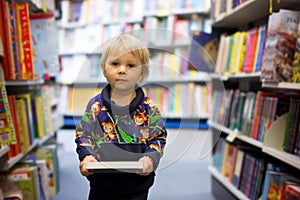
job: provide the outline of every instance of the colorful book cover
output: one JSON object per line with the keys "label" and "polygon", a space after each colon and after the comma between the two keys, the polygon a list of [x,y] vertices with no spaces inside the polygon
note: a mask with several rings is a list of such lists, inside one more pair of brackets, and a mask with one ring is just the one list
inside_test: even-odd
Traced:
{"label": "colorful book cover", "polygon": [[0,82],[0,146],[9,144],[14,143],[16,142],[16,138],[11,114],[9,104],[5,86],[4,83]]}
{"label": "colorful book cover", "polygon": [[262,200],[276,200],[281,199],[281,196],[283,188],[285,181],[293,181],[298,182],[297,178],[289,174],[281,172],[273,171],[268,170],[266,173],[263,189],[262,198]]}
{"label": "colorful book cover", "polygon": [[300,83],[300,24],[299,22],[298,28],[297,39],[295,53],[293,61],[293,69],[292,82],[295,83]]}
{"label": "colorful book cover", "polygon": [[45,74],[55,75],[59,72],[58,51],[58,45],[56,35],[57,35],[56,31],[56,27],[53,13],[49,13],[45,14],[30,14],[30,24],[32,44],[33,57],[34,69],[34,73],[41,76]]}
{"label": "colorful book cover", "polygon": [[262,81],[275,82],[292,82],[293,66],[293,60],[296,46],[298,25],[299,25],[299,18],[300,12],[296,11],[282,9],[277,13],[273,13],[269,16],[267,36],[262,60],[261,79]]}
{"label": "colorful book cover", "polygon": [[58,165],[57,150],[55,145],[46,145],[48,146],[43,146],[37,149],[36,154],[36,159],[39,160],[46,160],[47,168],[47,176],[44,178],[47,179],[47,186],[49,189],[49,194],[51,197],[56,196],[59,188],[58,175]]}
{"label": "colorful book cover", "polygon": [[241,175],[243,166],[243,164],[245,153],[243,150],[239,149],[237,151],[236,159],[234,167],[233,177],[233,181],[232,182],[234,186],[238,187],[240,180]]}
{"label": "colorful book cover", "polygon": [[296,200],[300,199],[300,184],[298,183],[289,182],[285,182],[284,185],[282,194],[281,199],[282,200]]}
{"label": "colorful book cover", "polygon": [[21,190],[23,195],[23,199],[26,200],[36,200],[40,199],[40,193],[39,188],[40,188],[39,184],[37,167],[21,167],[15,169],[7,174],[6,175],[9,180],[16,183],[16,184]]}
{"label": "colorful book cover", "polygon": [[211,34],[203,32],[200,32],[199,35],[195,36],[192,41],[190,49],[189,58],[190,66],[189,64],[189,69],[192,70],[202,71],[211,73],[215,71],[215,67],[217,56],[218,47],[218,43],[219,39],[217,34]]}
{"label": "colorful book cover", "polygon": [[32,53],[31,33],[29,15],[29,5],[26,3],[17,3],[16,6],[16,10],[18,33],[19,44],[20,54],[20,59],[22,66],[22,79],[29,80],[31,80],[35,78]]}

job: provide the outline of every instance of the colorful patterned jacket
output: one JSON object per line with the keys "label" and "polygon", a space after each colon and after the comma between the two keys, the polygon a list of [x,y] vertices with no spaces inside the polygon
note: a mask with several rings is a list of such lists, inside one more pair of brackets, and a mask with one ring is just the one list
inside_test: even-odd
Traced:
{"label": "colorful patterned jacket", "polygon": [[90,100],[88,104],[85,112],[80,122],[76,128],[76,135],[77,151],[80,161],[87,155],[94,155],[98,161],[136,161],[143,156],[147,156],[151,157],[154,163],[154,169],[156,169],[163,154],[163,150],[166,143],[167,132],[164,126],[164,122],[158,109],[151,98],[144,96],[144,91],[140,88],[136,88],[136,96],[128,106],[121,107],[113,103],[110,99],[110,86],[108,83],[102,91],[102,92]]}

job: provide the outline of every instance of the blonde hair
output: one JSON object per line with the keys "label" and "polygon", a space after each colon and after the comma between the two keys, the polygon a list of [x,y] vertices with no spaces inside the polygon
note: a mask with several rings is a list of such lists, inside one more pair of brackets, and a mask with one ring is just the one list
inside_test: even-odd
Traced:
{"label": "blonde hair", "polygon": [[110,54],[115,51],[119,52],[120,56],[127,53],[131,53],[137,57],[138,57],[142,64],[142,77],[141,82],[145,81],[149,74],[150,69],[149,64],[149,51],[147,47],[139,40],[133,36],[129,34],[123,34],[113,38],[106,42],[106,45],[104,45],[104,49],[102,53],[101,61],[100,65],[103,73],[105,69],[105,65]]}

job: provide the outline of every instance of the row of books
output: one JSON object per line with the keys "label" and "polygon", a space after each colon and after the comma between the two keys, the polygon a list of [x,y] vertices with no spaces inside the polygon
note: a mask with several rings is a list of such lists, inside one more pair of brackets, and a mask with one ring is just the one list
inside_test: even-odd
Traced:
{"label": "row of books", "polygon": [[[202,41],[202,45],[198,44],[195,37],[193,48],[189,51],[189,46],[172,47],[172,51],[168,51],[168,47],[154,48],[149,48],[151,56],[150,63],[151,71],[148,80],[158,80],[165,79],[169,80],[176,79],[181,79],[185,77],[193,77],[200,68],[203,71],[213,71],[213,55],[217,55],[212,51],[216,51],[217,39],[206,41]],[[73,83],[78,81],[87,82],[92,80],[99,81],[105,81],[105,79],[100,68],[101,53],[81,54],[77,54],[66,54],[61,57],[61,62],[64,68],[58,76],[61,82],[68,83]],[[205,57],[207,54],[206,48],[211,53],[212,57]],[[203,33],[200,37],[208,35]],[[200,59],[202,55],[204,59]]]}
{"label": "row of books", "polygon": [[271,199],[293,199],[292,197],[298,197],[294,199],[299,199],[300,195],[300,178],[298,176],[296,171],[278,163],[277,161],[271,158],[269,159],[261,154],[259,151],[246,145],[239,143],[229,143],[224,138],[220,137],[216,146],[215,153],[213,157],[213,166],[219,171],[221,175],[227,178],[229,183],[236,187],[239,190],[249,199],[258,199],[260,198],[264,200]]}
{"label": "row of books", "polygon": [[29,155],[23,160],[16,164],[13,169],[7,172],[0,172],[0,193],[2,193],[4,199],[11,199],[34,200],[41,200],[39,199],[49,200],[58,193],[59,188],[58,175],[58,164],[57,149],[56,145],[52,145],[48,145],[42,146],[33,152]]}
{"label": "row of books", "polygon": [[[154,15],[165,16],[171,14],[173,10],[179,11],[188,10],[204,12],[208,12],[210,5],[210,0],[178,0],[174,1],[168,0],[153,0],[149,1],[143,0],[89,0],[87,1],[76,2],[72,1],[61,1],[62,13],[62,24],[67,24],[71,22],[78,22],[82,24],[101,23],[106,23],[104,24],[119,22],[127,22],[142,21],[145,15]],[[98,12],[97,8],[101,7],[103,12]]]}
{"label": "row of books", "polygon": [[194,83],[190,83],[186,84],[175,84],[171,86],[166,85],[158,87],[145,87],[145,93],[149,96],[154,99],[161,111],[164,117],[168,117],[172,116],[182,118],[189,118],[187,117],[196,118],[207,117],[210,112],[211,106],[211,99],[209,95],[210,85],[202,85]]}
{"label": "row of books", "polygon": [[187,48],[175,48],[174,53],[165,52],[162,50],[159,52],[153,55],[150,60],[151,67],[151,71],[149,77],[150,81],[152,79],[158,79],[165,77],[166,78],[172,79],[177,78],[183,75],[189,75],[188,63],[186,59],[188,52],[187,53]]}
{"label": "row of books", "polygon": [[153,16],[145,17],[142,22],[134,23],[115,23],[99,25],[100,24],[93,24],[86,26],[69,29],[62,28],[58,29],[59,49],[59,53],[70,53],[85,52],[90,53],[101,49],[101,44],[114,36],[124,33],[130,33],[142,41],[145,45],[154,47],[178,45],[190,45],[192,41],[193,33],[201,31],[210,33],[211,31],[210,25],[208,17],[193,15],[188,18],[184,18],[177,15],[168,15],[170,16],[160,18]]}
{"label": "row of books", "polygon": [[266,25],[261,25],[261,26],[253,28],[247,31],[238,31],[231,35],[222,34],[220,37],[220,40],[218,52],[218,58],[216,64],[216,71],[221,74],[236,74],[244,72],[246,73],[257,72],[261,70],[261,66],[262,54],[264,50],[264,43],[266,35]]}
{"label": "row of books", "polygon": [[261,195],[261,190],[263,183],[266,164],[266,160],[261,158],[258,154],[248,150],[245,146],[240,145],[227,142],[224,138],[220,137],[216,145],[215,152],[213,156],[213,166],[220,172],[222,176],[227,177],[229,182],[242,192],[250,199],[258,199]]}
{"label": "row of books", "polygon": [[4,49],[4,58],[3,60],[5,80],[27,80],[41,78],[46,73],[56,73],[59,69],[57,51],[57,45],[56,40],[54,14],[30,14],[29,5],[28,3],[18,3],[14,0],[3,0],[0,5],[1,14],[0,19],[0,37],[2,41]]}
{"label": "row of books", "polygon": [[[143,17],[144,12],[145,0],[112,0],[114,1],[108,0],[88,0],[86,1],[61,1],[62,13],[62,17],[61,19],[62,25],[66,25],[71,22],[77,22],[81,24],[101,23],[106,22],[104,23],[119,21],[141,21]],[[102,12],[99,12],[99,8],[101,8]]]}
{"label": "row of books", "polygon": [[225,16],[229,13],[235,8],[241,4],[246,2],[248,0],[214,0],[212,1],[211,10],[211,16],[214,21],[215,21]]}
{"label": "row of books", "polygon": [[51,103],[45,92],[40,89],[35,90],[31,93],[17,94],[18,95],[10,94],[7,95],[4,84],[1,82],[0,87],[2,91],[1,102],[4,106],[2,111],[1,109],[1,123],[2,125],[0,134],[1,136],[1,145],[9,145],[10,149],[7,155],[8,160],[24,152],[28,152],[28,151],[35,142],[37,138],[42,138],[48,135],[52,135],[53,133],[52,127],[51,108]]}
{"label": "row of books", "polygon": [[223,74],[235,74],[244,73],[261,72],[261,80],[267,82],[299,82],[299,73],[300,69],[299,58],[299,48],[297,44],[297,39],[300,35],[300,26],[299,22],[300,12],[282,9],[276,13],[272,13],[269,17],[268,23],[252,28],[247,31],[238,31],[230,35],[224,34],[220,35],[220,40],[218,52],[218,58],[216,62],[216,72]]}
{"label": "row of books", "polygon": [[183,10],[198,10],[203,12],[207,11],[208,13],[211,4],[210,0],[175,0],[177,1],[170,0],[164,1],[166,0],[152,0],[148,1],[145,1],[145,13],[150,13],[165,14],[170,14],[172,10],[178,11]]}
{"label": "row of books", "polygon": [[[211,89],[211,85],[204,85],[193,83],[186,83],[182,84],[165,84],[161,85],[157,84],[153,85],[146,85],[143,88],[146,95],[154,99],[164,116],[165,117],[192,118],[207,117],[211,109],[211,97],[209,93]],[[62,90],[61,98],[65,99],[66,104],[60,107],[64,113],[71,113],[77,115],[82,115],[85,110],[85,106],[92,97],[100,92],[101,92],[101,88],[71,87],[65,86]]]}
{"label": "row of books", "polygon": [[241,91],[238,89],[228,89],[224,92],[214,92],[213,101],[213,108],[223,108],[221,109],[214,109],[211,117],[212,121],[221,124],[240,134],[245,135],[255,140],[263,142],[267,132],[273,123],[282,115],[288,113],[288,118],[286,122],[284,133],[285,137],[281,142],[282,146],[282,150],[294,154],[299,155],[300,147],[299,119],[300,111],[299,97],[292,95],[284,95],[259,91],[255,93],[251,91],[245,92]]}

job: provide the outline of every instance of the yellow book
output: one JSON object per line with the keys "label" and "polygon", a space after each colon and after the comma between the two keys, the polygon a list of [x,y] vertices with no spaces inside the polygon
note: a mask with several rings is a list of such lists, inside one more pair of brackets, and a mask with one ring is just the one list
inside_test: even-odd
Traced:
{"label": "yellow book", "polygon": [[243,64],[245,56],[245,49],[247,33],[246,31],[242,31],[241,33],[240,31],[239,37],[237,53],[236,59],[236,64],[235,73],[241,73],[243,69]]}
{"label": "yellow book", "polygon": [[45,124],[45,120],[43,114],[43,101],[41,96],[36,96],[34,100],[36,108],[36,112],[35,115],[36,113],[37,125],[38,137],[41,138],[42,138],[46,135]]}
{"label": "yellow book", "polygon": [[230,61],[229,66],[229,72],[230,74],[234,74],[235,72],[236,64],[236,60],[238,48],[238,43],[240,32],[236,32],[230,37],[233,37],[233,41],[231,49]]}
{"label": "yellow book", "polygon": [[175,90],[174,95],[175,93],[174,98],[175,96],[174,103],[174,114],[177,116],[181,114],[184,114],[182,113],[181,112],[181,102],[182,102],[180,98],[181,91],[182,89],[182,85],[180,84],[175,84]]}
{"label": "yellow book", "polygon": [[17,113],[19,127],[21,144],[22,151],[25,152],[29,150],[30,146],[30,135],[29,131],[28,120],[26,112],[26,104],[24,99],[16,99],[16,108],[18,115]]}

